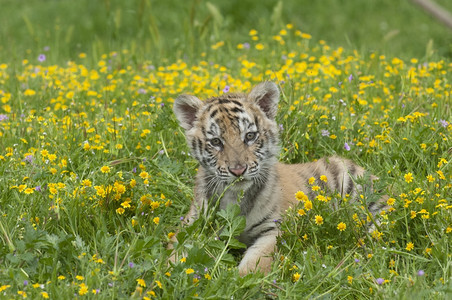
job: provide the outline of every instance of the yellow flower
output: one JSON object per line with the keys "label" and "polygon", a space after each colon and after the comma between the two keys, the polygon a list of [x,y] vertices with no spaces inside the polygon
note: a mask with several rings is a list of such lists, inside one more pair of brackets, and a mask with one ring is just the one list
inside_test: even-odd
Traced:
{"label": "yellow flower", "polygon": [[308,211],[312,209],[313,207],[312,202],[308,200],[308,202],[307,200],[304,204],[304,208]]}
{"label": "yellow flower", "polygon": [[194,273],[194,269],[190,268],[189,268],[187,269],[186,269],[185,273],[189,275],[189,274],[193,274]]}
{"label": "yellow flower", "polygon": [[132,189],[133,188],[135,187],[137,182],[135,181],[137,180],[133,179],[130,181],[130,185]]}
{"label": "yellow flower", "polygon": [[405,182],[406,181],[408,183],[412,182],[413,180],[413,176],[411,172],[410,172],[404,175]]}
{"label": "yellow flower", "polygon": [[305,192],[299,191],[295,194],[296,199],[299,201],[304,201],[308,200],[308,197],[303,193]]}
{"label": "yellow flower", "polygon": [[327,182],[327,176],[323,175],[321,175],[320,178],[321,181]]}
{"label": "yellow flower", "polygon": [[50,298],[49,297],[48,293],[46,292],[41,292],[41,296],[46,299]]}
{"label": "yellow flower", "polygon": [[138,285],[142,287],[146,287],[146,284],[144,280],[142,279],[136,279]]}
{"label": "yellow flower", "polygon": [[153,220],[153,221],[157,226],[159,224],[160,218],[159,217],[155,217]]}
{"label": "yellow flower", "polygon": [[142,179],[146,179],[150,176],[149,175],[146,171],[142,171],[139,175]]}
{"label": "yellow flower", "polygon": [[86,283],[82,283],[78,286],[80,286],[79,293],[79,295],[84,295],[88,293],[88,287],[84,284]]}
{"label": "yellow flower", "polygon": [[156,280],[155,282],[160,289],[162,289],[162,283],[160,281]]}
{"label": "yellow flower", "polygon": [[326,197],[322,195],[318,195],[316,198],[316,200],[320,201],[327,202],[327,198]]}
{"label": "yellow flower", "polygon": [[426,176],[426,177],[428,181],[428,182],[432,182],[435,181],[435,178],[431,175],[430,174]]}
{"label": "yellow flower", "polygon": [[394,205],[395,201],[395,199],[393,198],[389,198],[387,201],[387,205],[392,206]]}
{"label": "yellow flower", "polygon": [[411,242],[409,242],[406,247],[405,249],[408,251],[410,251],[414,249],[414,244]]}
{"label": "yellow flower", "polygon": [[298,215],[302,216],[306,215],[306,213],[304,209],[299,209],[298,211]]}
{"label": "yellow flower", "polygon": [[116,209],[116,212],[121,215],[125,212],[124,208],[120,207]]}
{"label": "yellow flower", "polygon": [[315,218],[315,223],[318,225],[322,225],[324,220],[323,221],[323,217],[319,215],[316,215]]}
{"label": "yellow flower", "polygon": [[125,201],[121,203],[121,206],[124,208],[130,208],[131,207],[130,202],[131,201]]}
{"label": "yellow flower", "polygon": [[440,160],[437,166],[439,168],[443,166],[443,164],[447,164],[448,162],[446,159],[442,158],[440,158]]}
{"label": "yellow flower", "polygon": [[317,186],[312,186],[312,190],[315,191],[321,190],[320,189],[320,187],[316,185]]}
{"label": "yellow flower", "polygon": [[294,274],[293,274],[292,278],[293,282],[296,282],[300,279],[301,275],[297,272]]}
{"label": "yellow flower", "polygon": [[344,222],[340,222],[337,226],[337,229],[340,231],[344,231],[346,228],[346,224]]}
{"label": "yellow flower", "polygon": [[310,177],[308,180],[308,182],[311,186],[315,181],[315,178],[314,177]]}
{"label": "yellow flower", "polygon": [[107,166],[103,166],[102,168],[101,166],[101,172],[104,173],[109,173],[111,169],[109,169],[111,168]]}
{"label": "yellow flower", "polygon": [[77,274],[76,279],[80,281],[84,280],[84,277],[80,275],[78,275]]}
{"label": "yellow flower", "polygon": [[265,47],[263,44],[259,43],[257,44],[256,44],[255,48],[258,50],[263,50]]}
{"label": "yellow flower", "polygon": [[61,275],[57,277],[59,280],[64,280],[66,277],[63,275]]}
{"label": "yellow flower", "polygon": [[446,180],[446,179],[442,171],[440,170],[436,171],[436,173],[440,176],[438,177],[442,180]]}
{"label": "yellow flower", "polygon": [[27,96],[32,96],[36,94],[37,93],[33,90],[31,89],[27,89],[24,91],[24,95]]}
{"label": "yellow flower", "polygon": [[90,187],[92,184],[92,182],[88,179],[86,179],[82,181],[82,185],[86,187]]}
{"label": "yellow flower", "polygon": [[160,205],[161,204],[157,201],[152,201],[150,204],[150,205],[153,210],[157,209]]}
{"label": "yellow flower", "polygon": [[28,189],[25,189],[24,193],[27,194],[31,194],[35,191],[31,188],[26,188]]}
{"label": "yellow flower", "polygon": [[349,284],[352,284],[353,278],[352,276],[347,276],[347,280]]}

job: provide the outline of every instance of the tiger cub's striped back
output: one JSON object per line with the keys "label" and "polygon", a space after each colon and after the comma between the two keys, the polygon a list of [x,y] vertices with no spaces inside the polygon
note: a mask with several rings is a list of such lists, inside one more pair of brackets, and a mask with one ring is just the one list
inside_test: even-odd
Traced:
{"label": "tiger cub's striped back", "polygon": [[[361,187],[355,184],[354,178],[363,176],[365,170],[348,160],[337,157],[324,158],[312,163],[287,165],[277,162],[279,152],[278,139],[278,127],[275,119],[279,97],[279,90],[273,82],[264,82],[253,88],[249,94],[228,94],[202,101],[192,95],[181,95],[175,101],[173,110],[181,126],[185,129],[187,141],[193,155],[200,163],[196,179],[194,200],[185,219],[190,224],[214,202],[220,201],[220,207],[224,208],[230,203],[235,203],[242,194],[240,204],[241,212],[246,218],[246,227],[239,239],[248,246],[244,256],[239,266],[239,273],[244,274],[256,269],[266,272],[270,271],[272,259],[271,254],[274,250],[279,229],[274,221],[281,219],[281,215],[295,200],[294,194],[301,189],[311,199],[315,196],[309,188],[309,180],[312,176],[324,189],[353,197]],[[371,209],[376,213],[384,205],[376,204]],[[329,180],[320,180],[322,175]]]}

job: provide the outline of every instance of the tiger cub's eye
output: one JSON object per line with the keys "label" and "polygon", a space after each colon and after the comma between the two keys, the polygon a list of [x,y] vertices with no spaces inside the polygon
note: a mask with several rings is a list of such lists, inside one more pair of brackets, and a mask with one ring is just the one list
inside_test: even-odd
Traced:
{"label": "tiger cub's eye", "polygon": [[222,143],[220,139],[218,138],[214,138],[210,140],[210,144],[215,147],[221,147],[222,145]]}
{"label": "tiger cub's eye", "polygon": [[245,142],[248,142],[252,141],[256,138],[257,134],[256,132],[248,132],[245,136]]}

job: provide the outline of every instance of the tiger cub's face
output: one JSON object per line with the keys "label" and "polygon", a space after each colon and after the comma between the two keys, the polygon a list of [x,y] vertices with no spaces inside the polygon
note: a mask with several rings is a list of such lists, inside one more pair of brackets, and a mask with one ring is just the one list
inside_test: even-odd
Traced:
{"label": "tiger cub's face", "polygon": [[173,109],[181,125],[185,130],[187,141],[193,155],[199,162],[205,171],[212,188],[228,185],[239,177],[243,178],[236,186],[245,189],[253,183],[257,183],[265,179],[265,170],[274,164],[279,151],[278,144],[278,128],[274,119],[276,114],[279,95],[278,87],[272,82],[265,82],[258,85],[248,94],[228,94],[202,101],[192,95],[181,95],[175,101]]}

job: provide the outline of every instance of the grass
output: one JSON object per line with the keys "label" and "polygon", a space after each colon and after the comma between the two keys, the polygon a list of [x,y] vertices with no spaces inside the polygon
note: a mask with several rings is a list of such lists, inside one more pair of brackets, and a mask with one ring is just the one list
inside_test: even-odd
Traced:
{"label": "grass", "polygon": [[[91,2],[51,2],[52,12],[40,1],[31,1],[15,15],[11,12],[19,9],[15,1],[3,1],[1,23],[2,52],[0,60],[0,298],[164,298],[239,298],[406,298],[445,299],[452,293],[451,210],[451,67],[447,38],[437,40],[445,31],[406,3],[393,4],[403,7],[430,29],[427,37],[410,38],[408,32],[416,28],[410,17],[388,18],[408,31],[385,45],[379,32],[361,36],[365,26],[337,27],[342,21],[355,18],[361,10],[344,4],[344,14],[334,16],[332,23],[308,22],[314,13],[298,19],[296,4],[265,1],[255,11],[247,1],[235,12],[216,0],[210,6],[196,0],[168,10],[171,2],[128,1],[120,6],[117,1]],[[391,207],[375,232],[367,233],[364,225],[367,221],[361,207],[344,202],[337,211],[332,211],[328,202],[337,200],[335,194],[323,201],[312,199],[313,209],[302,202],[286,214],[272,272],[267,277],[257,273],[240,278],[237,271],[241,245],[233,238],[244,228],[236,207],[211,212],[188,228],[180,229],[180,218],[185,215],[191,199],[196,163],[188,154],[183,134],[172,113],[171,102],[184,91],[207,97],[219,94],[228,85],[232,91],[245,91],[262,80],[278,81],[282,94],[278,118],[281,129],[281,162],[303,162],[334,154],[353,159],[380,178],[375,188],[389,194]],[[178,251],[185,247],[189,255],[170,267],[165,243],[176,230],[180,230]],[[310,8],[328,21],[336,4],[324,7],[314,3]],[[349,39],[349,44],[324,26],[332,24]],[[395,13],[384,0],[380,7],[389,17]],[[362,202],[374,200],[374,195],[363,191]],[[165,10],[168,19],[156,17]],[[370,26],[377,29],[379,21],[372,21]],[[433,47],[426,47],[430,39],[434,40]]]}

